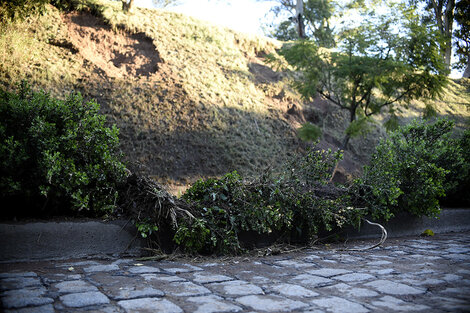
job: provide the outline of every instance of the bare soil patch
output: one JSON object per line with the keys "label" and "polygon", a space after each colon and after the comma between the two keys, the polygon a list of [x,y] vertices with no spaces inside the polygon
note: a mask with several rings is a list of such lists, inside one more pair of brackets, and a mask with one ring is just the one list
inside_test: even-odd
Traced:
{"label": "bare soil patch", "polygon": [[162,61],[158,52],[151,39],[146,36],[142,33],[133,34],[129,34],[123,31],[114,32],[111,28],[98,18],[88,13],[71,13],[64,16],[64,21],[68,28],[69,39],[74,49],[85,59],[91,62],[107,76],[115,78],[129,77],[150,76],[157,72]]}

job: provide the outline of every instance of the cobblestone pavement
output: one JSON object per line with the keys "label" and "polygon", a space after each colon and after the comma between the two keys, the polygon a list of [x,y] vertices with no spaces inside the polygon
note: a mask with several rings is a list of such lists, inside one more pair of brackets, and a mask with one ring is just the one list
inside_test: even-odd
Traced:
{"label": "cobblestone pavement", "polygon": [[[180,261],[143,262],[131,259],[91,259],[12,263],[0,264],[0,294],[4,312],[193,312],[392,312],[470,312],[470,232],[438,235],[424,238],[417,237],[388,240],[383,247],[363,252],[338,251],[334,245],[274,256],[221,259],[207,259],[202,262]],[[353,242],[348,244],[349,248],[364,246],[367,242]]]}

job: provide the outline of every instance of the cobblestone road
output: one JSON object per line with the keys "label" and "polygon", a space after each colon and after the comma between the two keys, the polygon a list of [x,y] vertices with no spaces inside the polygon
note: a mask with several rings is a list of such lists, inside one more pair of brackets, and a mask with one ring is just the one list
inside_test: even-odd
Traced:
{"label": "cobblestone road", "polygon": [[[470,233],[455,233],[422,238],[389,239],[383,247],[365,252],[338,251],[324,246],[295,253],[255,258],[210,259],[203,262],[178,261],[142,262],[131,259],[105,260],[92,259],[0,264],[0,292],[3,310],[10,312],[211,312],[342,312],[350,313],[371,312],[470,312]],[[348,244],[349,248],[358,247],[367,243],[356,242]]]}

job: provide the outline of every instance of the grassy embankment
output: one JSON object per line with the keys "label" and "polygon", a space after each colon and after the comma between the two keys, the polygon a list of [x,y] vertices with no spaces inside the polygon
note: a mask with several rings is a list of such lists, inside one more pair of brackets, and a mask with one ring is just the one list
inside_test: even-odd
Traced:
{"label": "grassy embankment", "polygon": [[[97,99],[109,121],[119,126],[122,148],[128,161],[143,164],[147,172],[161,182],[183,186],[201,177],[218,176],[235,169],[246,175],[254,175],[269,166],[275,167],[287,158],[305,147],[296,136],[296,130],[303,121],[310,120],[324,129],[323,147],[335,146],[345,126],[344,115],[323,101],[313,103],[304,101],[289,87],[289,82],[285,75],[273,71],[265,62],[264,55],[275,51],[282,43],[270,39],[242,34],[175,13],[138,8],[127,16],[120,10],[120,3],[101,0],[88,0],[84,6],[89,8],[81,13],[64,14],[50,6],[44,16],[30,18],[25,21],[4,26],[0,32],[0,82],[6,89],[25,77],[35,88],[43,88],[62,99],[69,91],[78,90],[87,97]],[[434,102],[438,115],[453,117],[462,128],[470,116],[470,82],[466,81],[451,81],[441,98]],[[352,140],[351,152],[346,155],[351,164],[343,166],[348,170],[355,168],[355,161],[366,159],[377,139],[385,130],[377,125],[367,137]],[[417,102],[398,114],[402,123],[425,112],[425,103]],[[287,112],[295,103],[296,109]]]}

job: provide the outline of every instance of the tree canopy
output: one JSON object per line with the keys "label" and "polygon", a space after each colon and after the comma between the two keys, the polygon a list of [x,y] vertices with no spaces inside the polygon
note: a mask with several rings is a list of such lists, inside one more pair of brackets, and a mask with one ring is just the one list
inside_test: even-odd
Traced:
{"label": "tree canopy", "polygon": [[455,16],[455,20],[458,25],[458,29],[454,30],[454,35],[456,47],[456,52],[460,60],[457,62],[455,67],[461,69],[465,68],[463,75],[463,77],[470,77],[470,0],[460,0],[456,5]]}
{"label": "tree canopy", "polygon": [[[349,113],[349,124],[341,147],[345,149],[351,137],[362,132],[370,116],[378,113],[387,108],[392,115],[397,104],[419,98],[436,96],[446,84],[446,70],[440,54],[439,33],[422,25],[417,14],[412,10],[408,10],[403,7],[396,7],[402,11],[405,18],[401,22],[392,16],[367,15],[359,26],[342,30],[338,38],[338,47],[334,49],[321,48],[313,40],[305,40],[286,44],[280,53],[296,71],[295,86],[304,97],[312,98],[318,93],[328,99],[335,105]],[[400,23],[400,27],[391,27]]]}
{"label": "tree canopy", "polygon": [[[335,45],[334,34],[334,30],[330,25],[330,21],[335,11],[336,4],[331,0],[303,0],[303,13],[302,19],[305,24],[305,37],[313,39],[319,46],[331,47]],[[297,2],[302,0],[277,0],[278,4],[271,9],[275,20],[279,19],[282,21],[271,24],[272,32],[268,35],[280,40],[294,40],[299,39],[297,21],[295,17],[296,6]]]}

